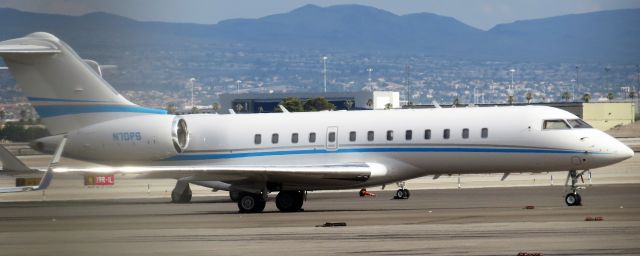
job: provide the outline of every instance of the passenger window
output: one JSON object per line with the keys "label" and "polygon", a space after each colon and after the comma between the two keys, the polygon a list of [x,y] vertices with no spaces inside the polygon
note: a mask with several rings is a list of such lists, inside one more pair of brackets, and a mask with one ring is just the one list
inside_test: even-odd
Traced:
{"label": "passenger window", "polygon": [[450,137],[450,129],[444,129],[443,134],[443,138],[445,139],[449,139]]}
{"label": "passenger window", "polygon": [[593,128],[589,124],[584,121],[580,119],[571,119],[566,121],[570,124],[572,128]]}
{"label": "passenger window", "polygon": [[261,134],[255,134],[254,138],[254,142],[256,145],[261,144]]}
{"label": "passenger window", "polygon": [[430,129],[426,129],[424,132],[424,139],[426,140],[430,140],[431,138],[431,131]]}
{"label": "passenger window", "polygon": [[482,128],[481,131],[481,138],[488,138],[488,128]]}
{"label": "passenger window", "polygon": [[272,134],[271,142],[274,144],[277,144],[279,139],[279,135],[277,133],[273,133],[275,134]]}
{"label": "passenger window", "polygon": [[298,133],[293,133],[291,138],[291,142],[294,143],[298,143],[299,139]]}
{"label": "passenger window", "polygon": [[393,132],[392,130],[388,130],[386,134],[386,138],[388,141],[392,141],[393,139]]}
{"label": "passenger window", "polygon": [[349,139],[352,143],[353,142],[356,140],[356,133],[355,131],[351,131],[349,135]]}
{"label": "passenger window", "polygon": [[408,140],[412,140],[412,130],[406,130],[405,135],[405,139]]}
{"label": "passenger window", "polygon": [[543,129],[569,129],[570,127],[565,121],[560,119],[561,120],[545,120],[544,122]]}
{"label": "passenger window", "polygon": [[315,143],[316,141],[316,133],[313,132],[309,134],[309,142],[311,143]]}
{"label": "passenger window", "polygon": [[374,139],[374,132],[372,131],[368,131],[367,136],[367,140],[369,141],[373,141]]}
{"label": "passenger window", "polygon": [[469,129],[465,128],[462,131],[462,138],[464,139],[468,139],[469,137]]}
{"label": "passenger window", "polygon": [[328,141],[331,142],[335,142],[336,138],[336,136],[335,132],[330,132],[329,134]]}

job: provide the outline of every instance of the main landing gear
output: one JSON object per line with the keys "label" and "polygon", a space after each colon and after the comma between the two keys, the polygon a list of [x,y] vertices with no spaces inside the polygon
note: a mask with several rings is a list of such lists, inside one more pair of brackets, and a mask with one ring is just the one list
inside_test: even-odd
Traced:
{"label": "main landing gear", "polygon": [[[301,211],[305,197],[304,191],[280,191],[276,197],[275,203],[277,208],[282,212],[294,212]],[[237,203],[240,213],[259,213],[263,211],[265,207],[267,197],[265,192],[259,193],[240,192],[238,203]]]}
{"label": "main landing gear", "polygon": [[242,192],[237,203],[240,213],[258,213],[263,211],[265,207],[266,203],[266,197],[261,194],[254,193]]}
{"label": "main landing gear", "polygon": [[570,191],[565,197],[565,203],[569,206],[578,206],[582,205],[581,202],[581,197],[577,190],[582,187],[577,187],[578,179],[578,178],[582,178],[585,173],[589,171],[590,170],[585,170],[579,173],[575,170],[570,170],[567,177],[565,184],[565,191],[568,184],[569,180],[571,180],[571,184]]}

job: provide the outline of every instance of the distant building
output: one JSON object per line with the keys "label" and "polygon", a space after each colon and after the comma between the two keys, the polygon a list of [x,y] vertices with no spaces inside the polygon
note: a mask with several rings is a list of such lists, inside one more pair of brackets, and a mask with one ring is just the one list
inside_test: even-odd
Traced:
{"label": "distant building", "polygon": [[266,113],[273,112],[278,108],[278,104],[284,99],[288,97],[297,97],[304,101],[310,99],[318,97],[322,97],[334,105],[339,110],[343,110],[347,109],[347,100],[354,104],[349,109],[359,109],[359,110],[375,108],[383,108],[388,103],[392,103],[393,107],[399,107],[399,93],[395,92],[330,92],[326,93],[318,92],[306,92],[304,93],[272,93],[268,94],[260,93],[236,94],[224,94],[220,95],[220,102],[221,108],[219,112],[224,113],[228,112],[228,109],[232,109],[238,113]]}

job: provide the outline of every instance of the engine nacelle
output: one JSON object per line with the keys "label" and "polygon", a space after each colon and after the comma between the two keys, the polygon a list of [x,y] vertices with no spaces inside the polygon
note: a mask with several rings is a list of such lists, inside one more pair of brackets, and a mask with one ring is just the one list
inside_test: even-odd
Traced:
{"label": "engine nacelle", "polygon": [[108,121],[91,125],[68,133],[68,141],[64,152],[66,156],[81,159],[103,161],[113,160],[120,161],[149,161],[158,160],[174,156],[182,152],[189,146],[189,134],[186,121],[179,116],[169,115],[147,115],[124,118]]}

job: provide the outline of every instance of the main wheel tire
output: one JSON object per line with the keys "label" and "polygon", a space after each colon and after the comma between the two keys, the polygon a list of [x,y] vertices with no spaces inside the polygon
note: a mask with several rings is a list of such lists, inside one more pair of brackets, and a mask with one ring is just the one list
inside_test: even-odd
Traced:
{"label": "main wheel tire", "polygon": [[395,194],[395,199],[406,199],[406,193],[405,189],[398,189]]}
{"label": "main wheel tire", "polygon": [[299,191],[280,191],[276,197],[276,205],[279,210],[283,212],[296,212],[300,210],[303,204],[304,198],[303,192]]}
{"label": "main wheel tire", "polygon": [[408,189],[404,189],[405,197],[405,199],[408,199],[410,196],[410,191]]}
{"label": "main wheel tire", "polygon": [[245,193],[241,193],[240,197],[237,204],[238,204],[239,212],[242,213],[258,213],[263,211],[265,207],[266,203],[264,199],[261,194]]}
{"label": "main wheel tire", "polygon": [[581,196],[577,193],[570,193],[565,196],[565,203],[569,206],[577,206],[581,205]]}

